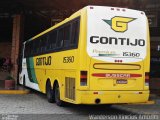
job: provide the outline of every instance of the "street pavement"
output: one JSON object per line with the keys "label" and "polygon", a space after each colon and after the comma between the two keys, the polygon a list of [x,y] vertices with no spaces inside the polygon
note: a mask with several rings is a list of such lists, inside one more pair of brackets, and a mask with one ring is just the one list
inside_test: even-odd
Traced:
{"label": "street pavement", "polygon": [[157,98],[156,103],[157,104],[149,105],[114,105],[111,107],[106,106],[108,105],[96,105],[92,106],[86,105],[74,105],[70,104],[65,107],[60,107],[53,103],[48,103],[48,102],[45,95],[38,92],[33,91],[33,92],[29,94],[19,95],[0,95],[0,120],[52,120],[79,120],[104,119],[125,119],[123,120],[130,119],[138,119],[139,117],[143,118],[139,115],[150,115],[145,118],[151,120],[148,118],[155,119],[160,119],[159,114],[160,116],[160,105],[159,98]]}

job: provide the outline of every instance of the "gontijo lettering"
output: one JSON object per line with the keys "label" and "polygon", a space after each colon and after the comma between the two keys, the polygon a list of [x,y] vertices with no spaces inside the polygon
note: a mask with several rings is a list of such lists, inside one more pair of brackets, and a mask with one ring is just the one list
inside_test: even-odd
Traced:
{"label": "gontijo lettering", "polygon": [[145,46],[145,40],[143,39],[134,39],[132,42],[130,38],[121,38],[113,37],[109,37],[101,36],[103,37],[97,36],[91,36],[90,38],[90,42],[93,44],[99,44],[97,43],[104,44],[117,45],[121,45],[136,46]]}
{"label": "gontijo lettering", "polygon": [[51,63],[52,57],[50,56],[46,57],[42,57],[36,58],[36,64],[37,66],[44,65],[42,66],[47,65],[51,65]]}

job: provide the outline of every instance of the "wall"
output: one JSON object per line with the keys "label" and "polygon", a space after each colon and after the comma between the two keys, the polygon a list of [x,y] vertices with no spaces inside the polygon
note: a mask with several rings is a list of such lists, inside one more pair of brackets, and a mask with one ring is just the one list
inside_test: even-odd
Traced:
{"label": "wall", "polygon": [[0,42],[0,57],[11,57],[11,42]]}

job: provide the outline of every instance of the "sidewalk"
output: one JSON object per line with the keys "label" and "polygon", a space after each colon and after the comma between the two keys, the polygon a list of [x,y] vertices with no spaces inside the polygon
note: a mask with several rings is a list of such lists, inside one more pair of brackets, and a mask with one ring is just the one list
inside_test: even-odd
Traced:
{"label": "sidewalk", "polygon": [[137,113],[142,115],[146,114],[147,115],[160,115],[160,96],[159,96],[155,94],[150,94],[149,102],[150,101],[154,101],[153,103],[149,104],[129,104],[117,105],[116,108],[117,108],[133,112],[133,113]]}
{"label": "sidewalk", "polygon": [[11,89],[11,90],[4,89],[4,82],[3,82],[6,78],[6,77],[10,75],[8,72],[0,71],[0,94],[27,94],[31,91],[27,89],[22,86],[18,85],[15,85],[15,89]]}
{"label": "sidewalk", "polygon": [[151,100],[155,101],[155,104],[160,105],[160,93],[159,95],[157,94],[150,94],[150,96],[149,100]]}
{"label": "sidewalk", "polygon": [[30,93],[30,90],[26,88],[25,88],[22,86],[17,85],[15,89],[11,90],[7,90],[3,89],[0,90],[0,94],[26,94]]}

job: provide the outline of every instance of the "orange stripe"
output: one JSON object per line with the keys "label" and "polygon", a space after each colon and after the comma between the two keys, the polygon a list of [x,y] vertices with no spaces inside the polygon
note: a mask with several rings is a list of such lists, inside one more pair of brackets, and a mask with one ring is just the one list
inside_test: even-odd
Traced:
{"label": "orange stripe", "polygon": [[80,78],[83,79],[88,77],[85,75],[81,75]]}

